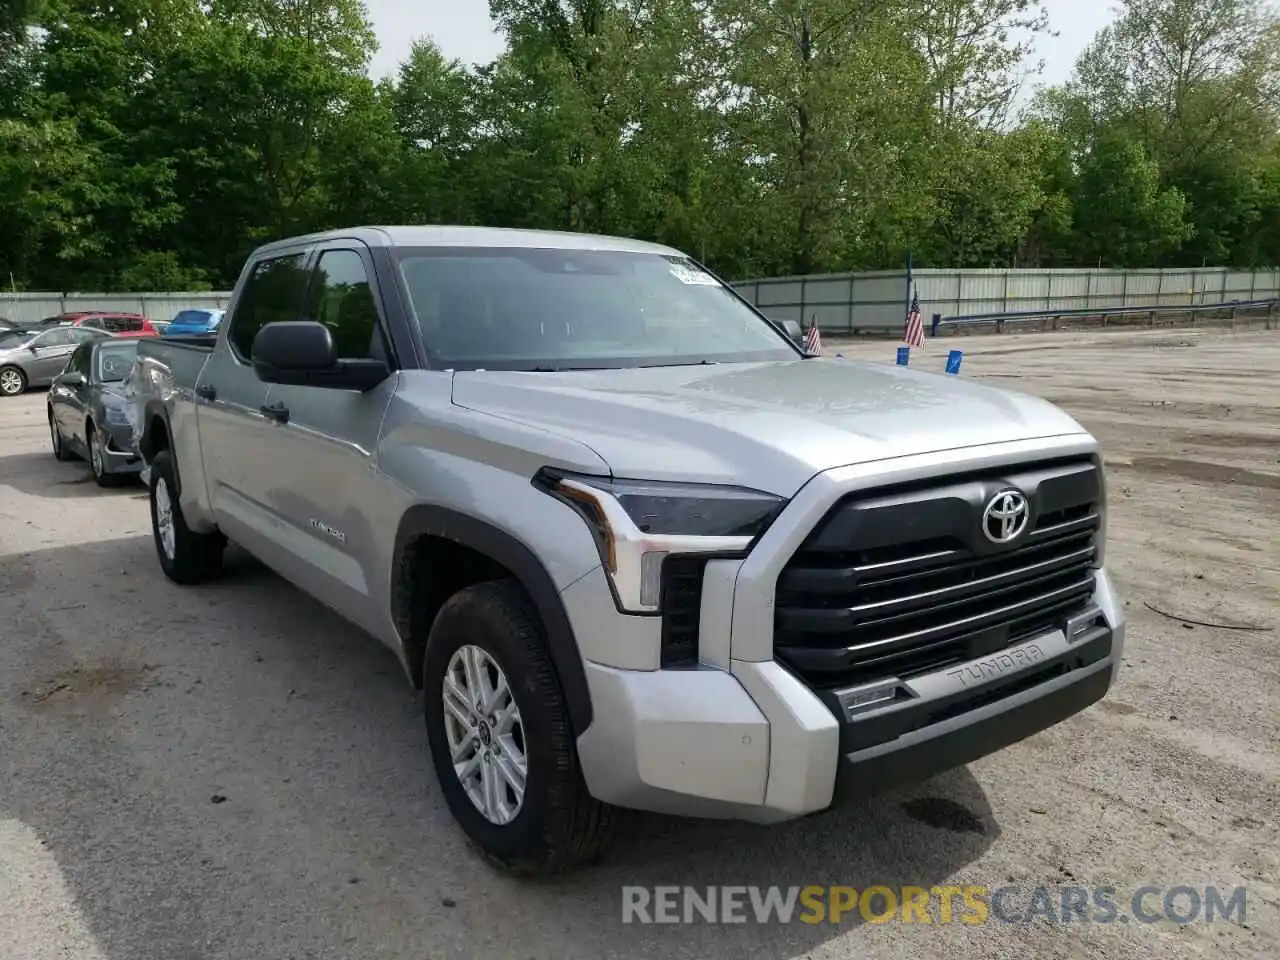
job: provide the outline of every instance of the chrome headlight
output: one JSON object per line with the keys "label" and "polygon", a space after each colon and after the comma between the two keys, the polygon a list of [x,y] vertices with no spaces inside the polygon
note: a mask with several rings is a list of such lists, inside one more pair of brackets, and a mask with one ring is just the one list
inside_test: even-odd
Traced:
{"label": "chrome headlight", "polygon": [[741,487],[608,478],[542,470],[535,479],[535,484],[571,507],[584,519],[593,534],[620,610],[635,613],[660,612],[663,562],[670,555],[713,554],[724,557],[742,556],[778,514],[786,501],[772,494]]}

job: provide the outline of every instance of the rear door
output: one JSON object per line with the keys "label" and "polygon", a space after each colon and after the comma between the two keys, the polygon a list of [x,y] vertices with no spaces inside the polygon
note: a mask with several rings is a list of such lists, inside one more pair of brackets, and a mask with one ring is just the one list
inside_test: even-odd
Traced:
{"label": "rear door", "polygon": [[[272,384],[266,402],[283,418],[274,426],[277,473],[269,499],[274,513],[288,525],[282,543],[289,551],[287,576],[354,622],[379,634],[385,604],[372,601],[371,584],[377,582],[377,550],[373,531],[395,519],[377,516],[380,508],[397,500],[388,480],[375,469],[374,457],[381,424],[399,378],[393,373],[382,384],[367,392]],[[303,316],[329,326],[341,359],[377,358],[395,368],[381,298],[368,250],[356,241],[327,244],[318,251]]]}
{"label": "rear door", "polygon": [[306,289],[309,254],[307,248],[262,259],[251,265],[229,313],[229,329],[204,366],[194,387],[200,448],[209,502],[223,531],[272,566],[279,567],[282,557],[278,547],[282,525],[270,505],[272,489],[281,481],[278,433],[263,412],[269,386],[257,378],[249,359],[254,336],[268,322],[299,320]]}

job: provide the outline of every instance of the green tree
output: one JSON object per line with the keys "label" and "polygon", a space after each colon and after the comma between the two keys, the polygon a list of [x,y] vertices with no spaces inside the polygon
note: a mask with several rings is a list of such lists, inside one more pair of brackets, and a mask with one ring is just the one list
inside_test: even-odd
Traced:
{"label": "green tree", "polygon": [[1160,264],[1162,258],[1174,252],[1190,237],[1193,228],[1186,220],[1186,199],[1174,188],[1162,188],[1157,164],[1146,155],[1140,142],[1116,135],[1108,135],[1096,141],[1081,163],[1073,201],[1078,256],[1081,262],[1131,268]]}

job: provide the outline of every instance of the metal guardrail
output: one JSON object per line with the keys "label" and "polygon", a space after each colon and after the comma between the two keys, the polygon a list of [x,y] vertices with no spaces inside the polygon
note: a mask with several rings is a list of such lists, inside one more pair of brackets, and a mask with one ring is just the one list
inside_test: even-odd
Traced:
{"label": "metal guardrail", "polygon": [[970,326],[995,325],[997,333],[1004,332],[1005,326],[1039,320],[1049,323],[1048,329],[1057,329],[1058,321],[1099,319],[1105,328],[1112,318],[1118,319],[1147,317],[1150,325],[1154,326],[1158,318],[1166,316],[1191,316],[1193,320],[1199,314],[1224,314],[1232,320],[1243,314],[1266,317],[1269,328],[1271,317],[1280,315],[1280,299],[1265,300],[1235,301],[1210,304],[1127,307],[1108,309],[1045,310],[971,314],[946,317],[939,313],[933,314],[931,322],[931,336],[937,337],[942,326]]}

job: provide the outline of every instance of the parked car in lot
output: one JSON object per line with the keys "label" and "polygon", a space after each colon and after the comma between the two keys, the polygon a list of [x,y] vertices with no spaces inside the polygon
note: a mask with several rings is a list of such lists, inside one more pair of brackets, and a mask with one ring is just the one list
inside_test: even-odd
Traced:
{"label": "parked car in lot", "polygon": [[14,396],[22,394],[30,387],[46,386],[62,371],[76,346],[88,340],[108,337],[104,331],[77,327],[59,327],[50,329],[39,329],[0,331],[0,396]]}
{"label": "parked car in lot", "polygon": [[43,328],[63,326],[85,327],[104,331],[120,337],[134,337],[157,336],[159,333],[152,321],[140,314],[109,312],[77,312],[62,314],[44,319],[37,325]]}
{"label": "parked car in lot", "polygon": [[64,371],[54,378],[48,397],[48,416],[53,454],[59,461],[79,457],[88,461],[99,486],[111,486],[126,476],[138,474],[143,464],[133,445],[133,432],[127,416],[123,385],[135,362],[138,344],[137,339],[95,338],[76,347]]}
{"label": "parked car in lot", "polygon": [[214,309],[190,309],[179,311],[165,329],[163,336],[183,336],[207,334],[215,331],[224,314],[224,310]]}
{"label": "parked car in lot", "polygon": [[1120,665],[1126,618],[1104,566],[1105,483],[1097,442],[1067,414],[1041,399],[914,368],[806,356],[787,334],[678,250],[624,239],[506,230],[402,227],[356,229],[277,242],[251,255],[216,336],[141,341],[137,360],[146,389],[140,449],[148,463],[154,538],[162,570],[183,585],[217,576],[228,537],[394,650],[423,696],[432,761],[446,801],[467,835],[492,857],[521,871],[556,871],[593,856],[608,837],[612,805],[773,823],[824,809],[838,799],[963,764],[1061,721],[1106,695]]}

